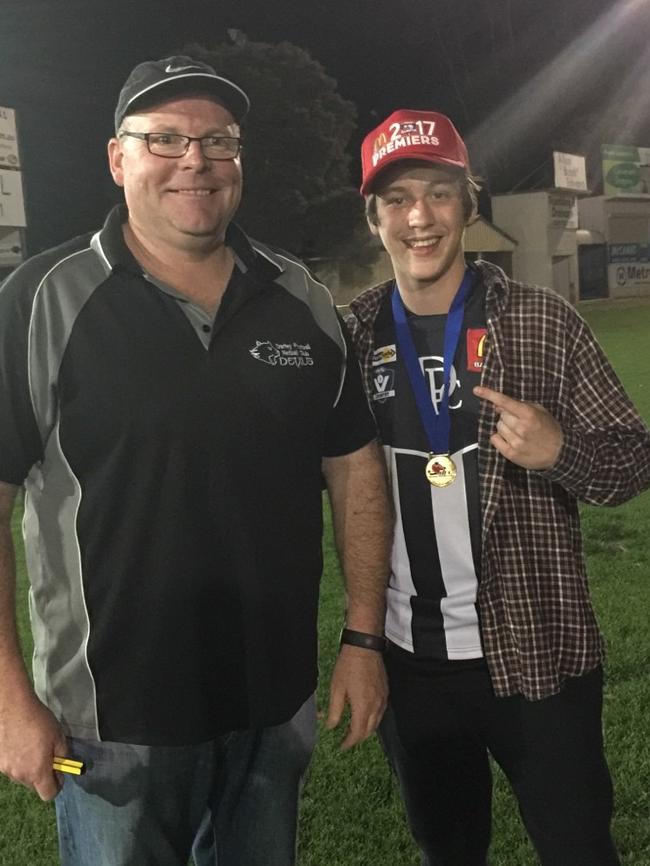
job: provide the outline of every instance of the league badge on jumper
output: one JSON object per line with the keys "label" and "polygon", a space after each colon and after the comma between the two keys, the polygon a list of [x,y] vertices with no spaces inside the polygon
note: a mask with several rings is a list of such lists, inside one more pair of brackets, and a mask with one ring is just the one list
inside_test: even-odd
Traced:
{"label": "league badge on jumper", "polygon": [[388,399],[395,396],[395,373],[393,369],[383,366],[373,370],[373,389],[372,400],[382,403]]}
{"label": "league badge on jumper", "polygon": [[487,347],[487,330],[484,328],[469,328],[466,333],[467,347],[467,369],[471,372],[479,372],[482,370],[484,357]]}

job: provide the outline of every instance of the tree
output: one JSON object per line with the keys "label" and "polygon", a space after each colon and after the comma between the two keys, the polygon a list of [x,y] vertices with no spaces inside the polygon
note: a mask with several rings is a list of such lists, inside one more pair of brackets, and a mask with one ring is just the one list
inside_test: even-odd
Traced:
{"label": "tree", "polygon": [[249,41],[239,30],[228,33],[233,43],[208,48],[193,44],[182,51],[208,63],[221,74],[233,80],[245,90],[251,99],[252,109],[243,129],[244,196],[237,219],[251,235],[271,244],[282,247],[304,258],[326,257],[346,258],[353,251],[367,257],[368,233],[363,220],[363,202],[350,183],[350,158],[346,150],[356,126],[356,108],[337,93],[337,84],[305,50],[287,42],[276,44]]}

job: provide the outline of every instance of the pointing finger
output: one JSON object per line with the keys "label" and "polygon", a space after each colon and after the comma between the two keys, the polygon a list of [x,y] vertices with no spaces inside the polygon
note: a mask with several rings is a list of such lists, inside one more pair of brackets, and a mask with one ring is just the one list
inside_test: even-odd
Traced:
{"label": "pointing finger", "polygon": [[491,402],[497,410],[502,411],[506,410],[516,415],[518,415],[521,408],[524,404],[500,392],[481,386],[475,386],[473,389],[474,394],[480,398]]}

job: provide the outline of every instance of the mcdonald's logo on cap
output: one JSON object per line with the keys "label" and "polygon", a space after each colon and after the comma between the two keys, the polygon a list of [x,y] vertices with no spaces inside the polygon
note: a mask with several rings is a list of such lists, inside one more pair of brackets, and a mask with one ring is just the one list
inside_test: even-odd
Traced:
{"label": "mcdonald's logo on cap", "polygon": [[383,132],[375,139],[373,149],[373,153],[375,153],[383,146],[387,145],[387,135]]}

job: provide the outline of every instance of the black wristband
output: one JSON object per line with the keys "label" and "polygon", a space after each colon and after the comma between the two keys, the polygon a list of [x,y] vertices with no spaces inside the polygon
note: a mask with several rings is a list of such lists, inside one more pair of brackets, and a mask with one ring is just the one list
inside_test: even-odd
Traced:
{"label": "black wristband", "polygon": [[341,645],[346,644],[384,653],[386,646],[386,641],[384,637],[352,630],[345,627],[341,631],[340,642]]}

